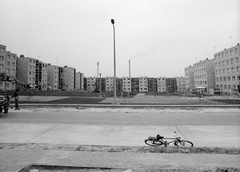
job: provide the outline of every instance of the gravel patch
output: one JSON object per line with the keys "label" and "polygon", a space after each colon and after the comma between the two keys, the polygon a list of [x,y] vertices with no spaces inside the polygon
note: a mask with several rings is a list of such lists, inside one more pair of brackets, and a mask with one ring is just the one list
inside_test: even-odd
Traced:
{"label": "gravel patch", "polygon": [[240,153],[240,148],[232,148],[210,147],[191,147],[187,148],[183,147],[164,147],[158,146],[160,147],[144,146],[116,146],[94,145],[83,145],[61,144],[46,144],[26,143],[0,143],[0,149],[4,149],[25,150],[49,150],[70,151],[74,151],[95,152],[111,152],[122,153],[120,152],[129,153],[169,153],[169,154],[173,153],[194,154],[224,154],[239,155]]}

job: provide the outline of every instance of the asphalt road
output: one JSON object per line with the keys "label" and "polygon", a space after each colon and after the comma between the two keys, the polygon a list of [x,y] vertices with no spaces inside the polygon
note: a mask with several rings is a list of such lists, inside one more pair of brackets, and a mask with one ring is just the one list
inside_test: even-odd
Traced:
{"label": "asphalt road", "polygon": [[72,124],[95,125],[129,125],[152,126],[168,126],[179,125],[202,126],[240,126],[240,109],[205,109],[203,108],[187,110],[181,109],[124,109],[98,108],[84,108],[80,109],[74,108],[35,108],[33,109],[22,109],[19,111],[9,110],[9,114],[0,114],[0,123],[43,123],[47,124],[51,123],[66,124]]}

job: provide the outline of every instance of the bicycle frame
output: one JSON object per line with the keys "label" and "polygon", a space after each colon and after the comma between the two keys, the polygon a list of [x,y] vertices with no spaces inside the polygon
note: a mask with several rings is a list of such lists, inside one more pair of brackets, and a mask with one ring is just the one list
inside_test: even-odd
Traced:
{"label": "bicycle frame", "polygon": [[[174,138],[163,138],[165,137],[158,135],[162,138],[158,139],[157,140],[158,134],[157,137],[147,137],[149,138],[145,140],[145,142],[146,144],[152,146],[157,146],[164,145],[166,148],[169,144],[174,143],[174,146],[188,146],[193,147],[193,143],[187,140],[181,140],[181,137],[177,137],[177,133],[175,130],[174,133],[176,133],[176,134]],[[168,140],[173,140],[171,141],[166,141]]]}

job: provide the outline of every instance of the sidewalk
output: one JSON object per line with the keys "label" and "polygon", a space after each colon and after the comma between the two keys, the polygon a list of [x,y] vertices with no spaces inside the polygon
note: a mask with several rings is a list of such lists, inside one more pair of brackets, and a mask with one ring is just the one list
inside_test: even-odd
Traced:
{"label": "sidewalk", "polygon": [[69,144],[92,145],[103,145],[126,146],[146,146],[144,140],[148,138],[148,136],[156,136],[157,134],[161,134],[168,138],[174,138],[175,134],[172,132],[177,130],[178,136],[185,140],[189,140],[194,143],[194,147],[233,147],[240,148],[240,126],[189,126],[185,125],[177,126],[127,126],[105,125],[90,125],[68,124],[46,124],[38,123],[34,124],[24,123],[1,123],[0,130],[0,143],[38,143],[61,144]]}

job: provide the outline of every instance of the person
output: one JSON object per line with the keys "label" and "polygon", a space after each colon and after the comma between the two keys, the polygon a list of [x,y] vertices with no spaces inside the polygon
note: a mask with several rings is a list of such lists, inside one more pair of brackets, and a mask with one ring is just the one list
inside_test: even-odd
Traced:
{"label": "person", "polygon": [[18,101],[19,97],[17,91],[14,91],[14,93],[11,98],[14,98],[15,104],[15,110],[20,110],[19,105],[19,99]]}

